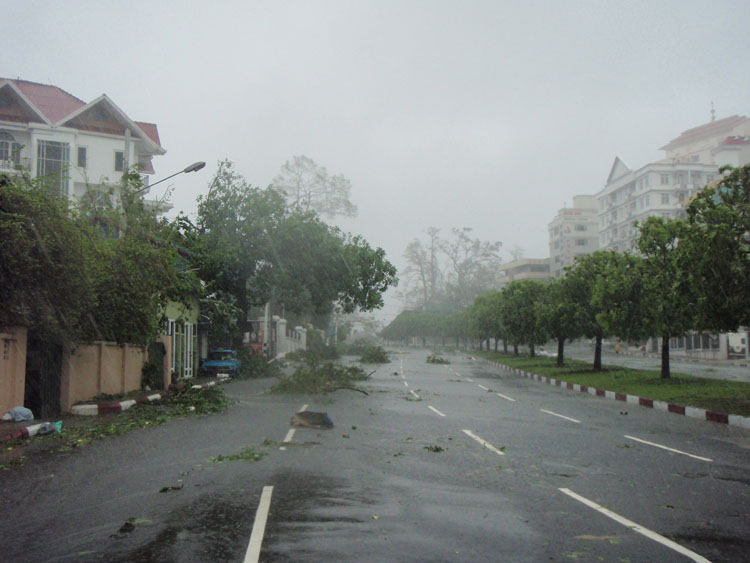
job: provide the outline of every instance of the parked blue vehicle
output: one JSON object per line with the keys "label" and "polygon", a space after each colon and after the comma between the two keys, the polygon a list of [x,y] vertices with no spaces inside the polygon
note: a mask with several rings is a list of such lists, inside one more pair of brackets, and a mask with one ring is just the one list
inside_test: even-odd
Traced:
{"label": "parked blue vehicle", "polygon": [[207,359],[202,362],[200,369],[200,375],[208,377],[217,377],[221,375],[225,375],[231,377],[237,377],[240,372],[241,363],[238,357],[237,351],[233,350],[221,349],[223,350],[214,350],[209,352]]}

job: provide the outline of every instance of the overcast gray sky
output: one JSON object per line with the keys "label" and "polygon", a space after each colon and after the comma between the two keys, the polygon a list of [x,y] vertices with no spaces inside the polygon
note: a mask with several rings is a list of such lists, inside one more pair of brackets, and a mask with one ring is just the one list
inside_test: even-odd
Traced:
{"label": "overcast gray sky", "polygon": [[[547,223],[575,194],[594,194],[603,186],[615,155],[635,168],[662,157],[657,149],[684,130],[709,121],[712,99],[719,118],[749,112],[750,3],[746,1],[429,1],[255,2],[202,1],[54,2],[12,1],[4,3],[0,27],[4,39],[0,76],[53,84],[88,102],[104,92],[134,120],[157,122],[166,155],[155,159],[155,181],[201,159],[209,164],[203,171],[174,178],[174,208],[193,214],[196,196],[206,190],[217,161],[228,157],[252,184],[266,187],[289,157],[302,154],[351,180],[359,217],[341,225],[385,249],[392,262],[402,267],[404,245],[430,227],[472,227],[478,237],[524,249],[526,257],[548,257]],[[398,312],[395,302],[387,307],[391,315]]]}

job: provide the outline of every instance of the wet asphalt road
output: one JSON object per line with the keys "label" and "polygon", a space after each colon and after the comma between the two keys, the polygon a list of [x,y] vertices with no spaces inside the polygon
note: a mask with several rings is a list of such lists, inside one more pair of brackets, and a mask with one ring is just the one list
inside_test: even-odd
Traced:
{"label": "wet asphalt road", "polygon": [[[274,486],[260,561],[688,561],[700,555],[710,561],[742,561],[750,554],[750,431],[687,418],[546,386],[456,354],[448,366],[425,364],[426,350],[397,353],[363,385],[369,396],[345,390],[323,397],[262,395],[270,381],[236,381],[225,388],[236,403],[224,415],[171,421],[162,426],[95,443],[78,452],[0,474],[0,509],[5,516],[0,530],[0,559],[24,561],[243,561],[263,488]],[[296,429],[288,445],[289,417],[303,406],[328,413],[336,425],[332,430]],[[249,445],[269,455],[259,461],[210,462],[208,458],[234,454]],[[588,500],[627,520],[618,522],[583,503]],[[659,535],[649,537],[633,530],[641,526]],[[676,541],[675,550],[659,542]],[[675,552],[681,546],[696,555]],[[160,493],[167,485],[180,488]]]}

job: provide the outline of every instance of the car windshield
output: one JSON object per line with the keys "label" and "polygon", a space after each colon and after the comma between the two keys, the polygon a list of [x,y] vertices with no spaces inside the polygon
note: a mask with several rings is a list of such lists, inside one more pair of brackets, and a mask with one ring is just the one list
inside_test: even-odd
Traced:
{"label": "car windshield", "polygon": [[213,351],[209,352],[208,359],[215,361],[222,361],[233,360],[235,359],[234,352],[230,351]]}

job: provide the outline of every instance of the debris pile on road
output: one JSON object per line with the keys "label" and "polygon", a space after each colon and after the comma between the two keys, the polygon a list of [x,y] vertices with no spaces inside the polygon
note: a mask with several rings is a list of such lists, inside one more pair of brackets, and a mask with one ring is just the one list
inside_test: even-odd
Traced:
{"label": "debris pile on road", "polygon": [[334,425],[327,413],[312,412],[306,411],[296,412],[291,418],[290,423],[293,426],[307,427],[321,429],[328,429],[333,428]]}

